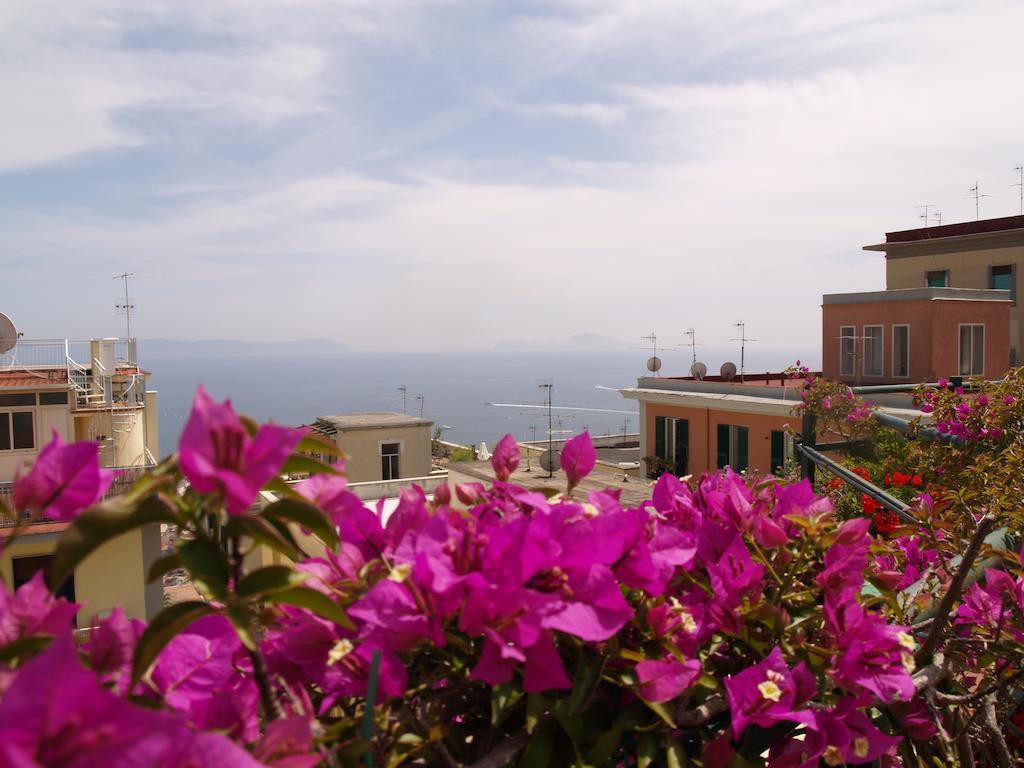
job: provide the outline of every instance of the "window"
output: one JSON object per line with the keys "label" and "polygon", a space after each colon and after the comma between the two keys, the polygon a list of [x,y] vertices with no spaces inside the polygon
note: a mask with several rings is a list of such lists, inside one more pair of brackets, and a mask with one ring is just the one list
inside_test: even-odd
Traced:
{"label": "window", "polygon": [[20,450],[31,449],[35,448],[33,412],[29,411],[0,412],[0,450]]}
{"label": "window", "polygon": [[1006,290],[1010,292],[1010,297],[1012,301],[1016,301],[1015,278],[1015,271],[1013,265],[1000,265],[989,267],[989,287],[993,289]]}
{"label": "window", "polygon": [[898,378],[909,378],[909,339],[910,329],[909,325],[894,325],[892,328],[892,376]]}
{"label": "window", "polygon": [[840,376],[853,376],[855,373],[855,327],[851,326],[842,326],[840,330]]}
{"label": "window", "polygon": [[7,406],[11,407],[22,406],[32,406],[36,405],[36,397],[34,393],[18,393],[14,394],[0,394],[0,406]]}
{"label": "window", "polygon": [[864,358],[863,372],[865,376],[879,377],[883,375],[883,326],[879,325],[864,326],[864,344],[863,348]]}
{"label": "window", "polygon": [[655,416],[655,457],[670,464],[672,473],[678,476],[685,475],[688,467],[688,449],[689,427],[688,420],[659,416]]}
{"label": "window", "polygon": [[984,325],[980,324],[960,325],[959,356],[959,374],[963,376],[982,376],[984,372]]}
{"label": "window", "polygon": [[778,474],[784,470],[786,462],[793,458],[793,443],[792,438],[783,431],[777,430],[771,431],[771,473]]}
{"label": "window", "polygon": [[949,270],[935,270],[925,272],[925,281],[926,287],[938,287],[940,288],[949,286]]}
{"label": "window", "polygon": [[39,405],[51,405],[68,404],[68,392],[41,392],[39,395]]}
{"label": "window", "polygon": [[387,480],[400,479],[399,463],[400,443],[395,442],[393,443],[383,443],[381,446],[382,470],[382,479]]}
{"label": "window", "polygon": [[746,470],[748,466],[748,428],[739,426],[720,424],[717,429],[718,445],[717,456],[719,469],[723,469],[728,466],[738,473]]}

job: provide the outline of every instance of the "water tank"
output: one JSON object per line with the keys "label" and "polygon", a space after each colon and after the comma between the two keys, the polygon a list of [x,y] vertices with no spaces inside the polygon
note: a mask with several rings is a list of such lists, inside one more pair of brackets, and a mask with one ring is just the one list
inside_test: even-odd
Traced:
{"label": "water tank", "polygon": [[116,371],[116,345],[117,339],[113,338],[91,340],[91,354],[93,359],[92,372],[94,377],[111,377]]}

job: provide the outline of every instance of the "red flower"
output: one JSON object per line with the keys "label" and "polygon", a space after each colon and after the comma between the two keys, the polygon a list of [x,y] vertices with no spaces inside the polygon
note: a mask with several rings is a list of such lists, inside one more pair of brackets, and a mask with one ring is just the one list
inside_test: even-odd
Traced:
{"label": "red flower", "polygon": [[869,471],[862,467],[856,467],[851,470],[863,479],[869,481],[871,480],[871,476]]}

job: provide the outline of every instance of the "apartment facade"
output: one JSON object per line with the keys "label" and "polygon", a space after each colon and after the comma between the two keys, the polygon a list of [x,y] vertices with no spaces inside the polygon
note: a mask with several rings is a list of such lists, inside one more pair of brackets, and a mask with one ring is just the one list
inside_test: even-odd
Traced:
{"label": "apartment facade", "polygon": [[1009,291],[940,287],[920,287],[881,291],[824,295],[822,303],[822,373],[827,378],[855,385],[915,383],[955,376],[996,378],[1007,370],[1010,355],[1011,303]]}
{"label": "apartment facade", "polygon": [[[886,233],[885,242],[866,246],[865,250],[884,253],[886,260],[886,287],[891,290],[929,287],[936,288],[959,288],[1008,291],[1010,302],[1007,360],[999,366],[1002,370],[1018,364],[1024,335],[1024,317],[1017,302],[1019,275],[1024,264],[1024,216],[1008,217]],[[989,378],[998,376],[995,371]]]}
{"label": "apartment facade", "polygon": [[[57,434],[66,442],[89,440],[98,443],[101,466],[118,471],[111,494],[129,487],[138,475],[154,464],[158,443],[156,393],[147,388],[148,373],[139,368],[134,339],[53,340],[18,340],[14,347],[0,355],[0,496],[9,508],[14,478],[30,469],[39,452]],[[150,564],[160,556],[160,527],[155,525],[119,536],[88,557],[61,589],[62,594],[84,605],[78,619],[80,625],[121,605],[129,616],[147,620],[163,607],[162,585],[146,585],[145,576]],[[41,519],[28,527],[11,544],[5,541],[0,556],[0,573],[8,584],[16,587],[48,567],[61,535],[69,523]],[[0,539],[9,539],[13,529],[12,519],[0,519]]]}

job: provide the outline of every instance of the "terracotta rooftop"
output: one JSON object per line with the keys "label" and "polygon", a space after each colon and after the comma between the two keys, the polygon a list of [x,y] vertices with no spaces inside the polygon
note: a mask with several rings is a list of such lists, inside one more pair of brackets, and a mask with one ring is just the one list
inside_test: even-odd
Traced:
{"label": "terracotta rooftop", "polygon": [[53,370],[27,371],[16,371],[0,372],[0,387],[33,387],[66,386],[68,381],[66,369],[54,369]]}
{"label": "terracotta rooftop", "polygon": [[[659,378],[668,381],[676,381],[718,383],[726,383],[738,386],[756,386],[799,387],[803,382],[803,377],[793,378],[784,373],[745,373],[742,381],[738,372],[734,378],[728,380],[718,375],[708,375],[699,380],[692,376],[664,376]],[[812,371],[810,375],[815,376],[821,375]]]}

